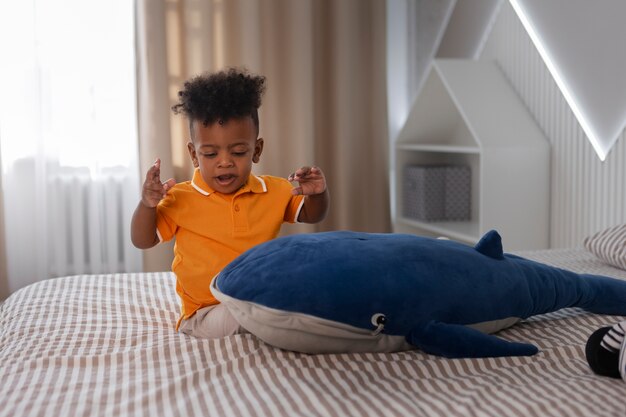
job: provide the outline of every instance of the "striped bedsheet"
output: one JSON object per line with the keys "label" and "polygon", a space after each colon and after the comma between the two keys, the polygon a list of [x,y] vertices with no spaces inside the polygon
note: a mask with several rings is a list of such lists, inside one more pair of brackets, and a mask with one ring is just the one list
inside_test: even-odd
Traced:
{"label": "striped bedsheet", "polygon": [[[174,331],[178,308],[173,278],[168,272],[64,277],[44,281],[18,291],[0,305],[0,416],[412,416],[626,416],[626,382],[593,376],[584,358],[584,345],[589,334],[599,327],[615,323],[619,317],[596,316],[574,308],[534,317],[498,334],[505,339],[534,342],[542,351],[533,357],[452,360],[431,356],[415,351],[392,354],[307,355],[278,350],[247,334],[212,341],[198,340]],[[527,251],[521,255],[569,269],[626,278],[626,272],[605,266],[584,250]]]}

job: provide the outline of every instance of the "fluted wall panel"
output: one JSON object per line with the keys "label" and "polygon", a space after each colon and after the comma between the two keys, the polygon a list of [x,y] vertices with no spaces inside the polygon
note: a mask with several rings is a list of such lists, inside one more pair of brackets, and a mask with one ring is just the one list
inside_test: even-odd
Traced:
{"label": "fluted wall panel", "polygon": [[581,245],[584,237],[609,226],[626,222],[626,186],[625,169],[626,157],[625,132],[623,132],[604,162],[600,161],[587,138],[513,9],[507,1],[503,1],[480,55],[480,59],[496,61],[529,109],[551,145],[551,178],[545,180],[551,181],[551,210],[550,243],[553,248],[575,247]]}

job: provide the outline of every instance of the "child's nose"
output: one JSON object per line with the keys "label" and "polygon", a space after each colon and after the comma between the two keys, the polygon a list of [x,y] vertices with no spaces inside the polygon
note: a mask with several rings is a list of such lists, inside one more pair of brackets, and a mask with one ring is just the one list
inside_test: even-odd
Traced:
{"label": "child's nose", "polygon": [[228,154],[224,154],[226,155],[220,155],[218,163],[218,167],[224,168],[226,167],[230,167],[233,165],[233,161]]}

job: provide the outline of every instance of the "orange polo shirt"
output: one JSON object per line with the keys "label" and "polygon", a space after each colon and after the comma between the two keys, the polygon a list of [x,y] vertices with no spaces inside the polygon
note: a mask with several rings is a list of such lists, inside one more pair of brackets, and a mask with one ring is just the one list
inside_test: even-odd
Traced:
{"label": "orange polo shirt", "polygon": [[175,185],[157,207],[157,235],[162,242],[176,237],[172,267],[177,279],[176,290],[182,302],[181,315],[176,327],[180,324],[181,320],[189,318],[200,308],[219,303],[212,294],[209,287],[212,278],[230,262],[247,249],[276,237],[283,222],[296,222],[304,200],[303,196],[291,195],[292,186],[287,180],[279,177],[250,175],[245,185],[233,194],[222,194],[211,189],[203,180],[200,171],[196,168],[192,180]]}

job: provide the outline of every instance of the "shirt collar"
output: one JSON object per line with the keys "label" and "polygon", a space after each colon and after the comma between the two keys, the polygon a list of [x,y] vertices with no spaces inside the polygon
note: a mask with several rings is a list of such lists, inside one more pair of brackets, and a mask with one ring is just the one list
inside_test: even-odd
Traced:
{"label": "shirt collar", "polygon": [[[242,188],[238,190],[235,194],[240,194],[245,192],[262,193],[267,192],[267,187],[265,181],[260,177],[250,174],[246,183]],[[191,184],[194,189],[203,195],[208,196],[215,192],[203,179],[201,174],[199,168],[195,168]]]}
{"label": "shirt collar", "polygon": [[250,174],[249,178],[246,184],[243,188],[244,188],[248,187],[251,192],[256,193],[262,193],[267,192],[267,187],[265,181],[260,177],[258,177],[252,174]]}
{"label": "shirt collar", "polygon": [[203,179],[201,174],[199,168],[195,168],[193,176],[191,183],[192,187],[202,194],[208,196],[214,192],[216,192],[212,188],[207,185]]}

